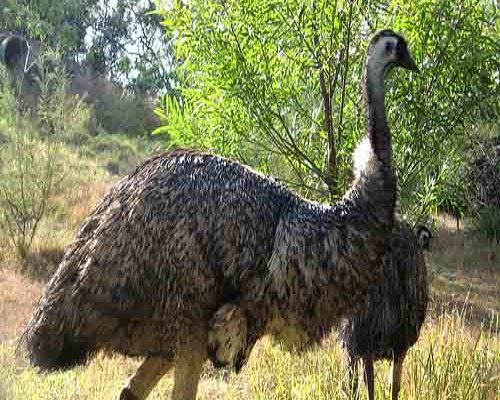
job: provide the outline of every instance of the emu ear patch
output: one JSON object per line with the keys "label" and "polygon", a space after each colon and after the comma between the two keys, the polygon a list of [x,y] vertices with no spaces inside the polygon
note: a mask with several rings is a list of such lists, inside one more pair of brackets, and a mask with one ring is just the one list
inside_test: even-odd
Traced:
{"label": "emu ear patch", "polygon": [[16,66],[20,62],[21,62],[26,55],[28,51],[28,45],[25,39],[21,37],[17,36],[9,36],[3,40],[0,46],[0,61],[4,62],[8,68],[12,68]]}
{"label": "emu ear patch", "polygon": [[386,56],[389,56],[392,52],[393,54],[394,49],[394,45],[391,41],[387,41],[385,45],[385,52]]}

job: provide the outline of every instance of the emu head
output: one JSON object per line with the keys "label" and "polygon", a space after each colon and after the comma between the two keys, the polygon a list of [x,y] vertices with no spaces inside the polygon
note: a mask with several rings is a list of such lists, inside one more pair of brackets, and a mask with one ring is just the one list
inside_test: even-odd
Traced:
{"label": "emu head", "polygon": [[382,30],[373,36],[370,42],[367,52],[368,62],[376,70],[383,70],[385,74],[392,68],[397,66],[414,71],[418,71],[416,64],[409,53],[405,39],[391,30]]}
{"label": "emu head", "polygon": [[416,228],[416,232],[417,240],[419,247],[423,250],[429,251],[430,249],[431,242],[432,238],[432,234],[428,228],[422,225],[418,225]]}
{"label": "emu head", "polygon": [[11,35],[6,37],[1,40],[0,47],[0,61],[6,65],[8,69],[13,69],[17,67],[24,69],[24,64],[28,55],[28,51],[29,47],[27,41],[23,37],[15,35]]}
{"label": "emu head", "polygon": [[0,63],[6,66],[8,78],[12,87],[19,93],[22,100],[21,102],[23,106],[34,105],[40,93],[39,80],[39,66],[33,53],[33,48],[24,37],[14,35],[0,34]]}
{"label": "emu head", "polygon": [[248,344],[248,334],[247,336],[248,322],[244,310],[239,306],[228,302],[218,309],[209,322],[208,349],[209,358],[210,358],[215,367],[232,366],[237,373],[247,361],[253,346]]}

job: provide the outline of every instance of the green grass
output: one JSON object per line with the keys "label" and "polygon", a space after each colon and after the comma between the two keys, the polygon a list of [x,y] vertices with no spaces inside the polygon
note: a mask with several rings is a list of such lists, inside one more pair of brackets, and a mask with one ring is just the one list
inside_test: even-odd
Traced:
{"label": "green grass", "polygon": [[[491,324],[480,329],[470,329],[467,311],[444,312],[437,320],[429,319],[418,344],[410,351],[405,362],[401,399],[415,400],[456,399],[497,399],[500,388],[499,383],[500,353],[498,319],[491,319]],[[217,371],[207,364],[200,387],[199,399],[311,400],[330,399],[350,399],[346,389],[346,371],[340,349],[333,338],[329,343],[301,355],[287,353],[265,339],[253,353],[249,363],[239,375]],[[108,399],[117,397],[121,387],[137,365],[137,361],[118,357],[106,358],[100,355],[87,366],[64,372],[47,375],[41,375],[27,365],[21,356],[15,355],[12,344],[0,345],[0,394],[7,400],[43,400]],[[376,398],[389,398],[387,379],[389,371],[389,363],[381,362],[376,365]],[[172,376],[166,375],[151,395],[151,399],[165,399],[172,387]]]}

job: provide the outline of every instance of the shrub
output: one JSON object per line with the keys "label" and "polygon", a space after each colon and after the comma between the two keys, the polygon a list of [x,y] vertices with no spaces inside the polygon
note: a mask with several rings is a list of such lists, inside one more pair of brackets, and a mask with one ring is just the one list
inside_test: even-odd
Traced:
{"label": "shrub", "polygon": [[153,114],[153,105],[144,94],[130,92],[118,84],[110,81],[109,78],[102,76],[96,76],[86,73],[79,73],[72,77],[71,87],[72,93],[77,93],[84,96],[87,103],[93,106],[96,127],[102,131],[113,134],[118,133],[133,135],[138,135],[151,132],[159,123]]}
{"label": "shrub", "polygon": [[[81,101],[70,96],[67,89],[67,78],[63,69],[54,54],[50,54],[51,63],[41,64],[39,81],[40,98],[35,107],[27,112],[22,111],[13,89],[6,83],[0,88],[0,125],[4,143],[0,149],[0,239],[14,250],[16,255],[24,260],[29,253],[34,239],[42,221],[50,211],[51,204],[49,200],[61,187],[68,171],[72,167],[63,160],[63,141],[73,137],[74,129],[81,129],[88,119],[88,114]],[[1,82],[10,82],[6,78],[6,71],[2,70],[3,78]]]}
{"label": "shrub", "polygon": [[479,212],[477,220],[477,227],[480,233],[490,240],[495,240],[500,244],[500,209],[492,206],[482,208]]}

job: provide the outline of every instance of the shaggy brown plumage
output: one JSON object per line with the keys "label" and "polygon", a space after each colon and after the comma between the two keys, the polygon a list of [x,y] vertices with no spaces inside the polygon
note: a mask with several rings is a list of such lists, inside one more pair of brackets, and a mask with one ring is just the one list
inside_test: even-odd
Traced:
{"label": "shaggy brown plumage", "polygon": [[366,305],[356,314],[346,320],[340,334],[348,361],[354,385],[353,389],[357,391],[357,363],[359,359],[363,360],[365,380],[370,400],[374,399],[373,372],[373,362],[382,359],[392,360],[394,364],[392,378],[393,400],[397,399],[400,385],[400,376],[403,360],[407,351],[417,340],[425,318],[428,300],[428,288],[426,278],[426,267],[422,248],[429,249],[430,232],[424,227],[420,226],[415,234],[406,222],[397,222],[394,226],[390,245],[384,257],[382,283],[371,288],[366,299]]}
{"label": "shaggy brown plumage", "polygon": [[[120,399],[144,399],[161,376],[175,364],[174,400],[193,400],[202,366],[209,352],[215,362],[232,363],[237,370],[244,364],[256,340],[267,332],[301,345],[317,342],[344,316],[361,302],[370,286],[380,278],[382,257],[392,229],[395,197],[395,184],[391,166],[391,144],[385,116],[383,81],[386,72],[393,64],[413,68],[403,38],[388,30],[375,35],[368,50],[366,93],[368,121],[367,138],[359,148],[354,183],[344,199],[332,207],[311,202],[296,195],[271,179],[235,162],[208,154],[178,151],[152,158],[109,191],[100,204],[83,224],[46,289],[23,335],[31,362],[43,369],[52,370],[80,364],[99,349],[147,358],[122,391]],[[217,349],[218,339],[236,337],[236,341],[224,349]],[[219,335],[221,325],[234,335]],[[237,305],[233,312],[228,304]]]}

